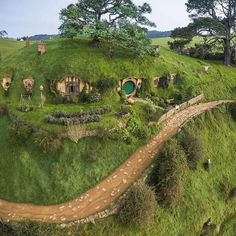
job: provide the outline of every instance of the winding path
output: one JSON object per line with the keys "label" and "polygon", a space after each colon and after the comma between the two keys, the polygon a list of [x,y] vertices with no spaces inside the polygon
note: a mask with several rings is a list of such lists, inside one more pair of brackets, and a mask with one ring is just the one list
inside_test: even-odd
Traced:
{"label": "winding path", "polygon": [[129,159],[120,166],[109,176],[95,187],[89,190],[77,198],[73,200],[60,205],[42,206],[27,204],[21,204],[0,200],[0,218],[3,220],[12,220],[16,221],[23,220],[32,220],[49,222],[60,223],[74,221],[90,216],[107,208],[119,196],[126,191],[129,185],[135,181],[152,162],[154,157],[158,153],[165,142],[178,132],[179,128],[186,123],[189,119],[194,117],[207,110],[214,108],[219,105],[226,103],[232,103],[232,100],[223,100],[219,101],[215,101],[207,103],[202,103],[191,106],[177,113],[164,122],[159,133],[152,138],[147,144],[141,147],[132,154]]}

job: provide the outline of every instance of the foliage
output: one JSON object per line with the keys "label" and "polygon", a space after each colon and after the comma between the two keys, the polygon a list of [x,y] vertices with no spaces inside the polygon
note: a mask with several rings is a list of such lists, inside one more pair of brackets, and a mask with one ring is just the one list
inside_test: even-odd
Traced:
{"label": "foliage", "polygon": [[232,188],[229,194],[229,199],[236,199],[236,187]]}
{"label": "foliage", "polygon": [[120,98],[120,102],[123,104],[127,103],[127,98],[126,94],[124,90],[120,90],[119,93]]}
{"label": "foliage", "polygon": [[121,201],[119,204],[118,211],[118,218],[121,223],[126,224],[130,224],[140,228],[144,228],[148,226],[152,223],[153,219],[157,206],[156,200],[155,197],[155,193],[153,189],[141,182],[140,182],[135,185],[131,186],[126,195]]}
{"label": "foliage", "polygon": [[0,38],[1,38],[8,35],[8,34],[5,30],[1,30],[3,31],[0,31]]}
{"label": "foliage", "polygon": [[186,159],[185,155],[183,151],[176,141],[172,140],[164,148],[158,157],[156,161],[155,166],[150,177],[150,182],[155,188],[158,201],[161,204],[168,207],[173,207],[179,204],[183,198],[185,181],[185,176],[187,168]]}
{"label": "foliage", "polygon": [[58,151],[61,147],[61,139],[58,135],[54,133],[50,133],[44,130],[40,129],[39,129],[34,133],[33,134],[33,139],[34,141],[37,145],[39,147],[43,150],[44,153],[53,152],[54,152]]}
{"label": "foliage", "polygon": [[102,98],[101,94],[99,92],[95,91],[93,91],[90,95],[88,101],[89,99],[90,104],[91,103],[99,102]]}
{"label": "foliage", "polygon": [[90,149],[86,149],[84,154],[84,158],[88,161],[92,162],[96,161],[98,156],[97,157],[97,153],[96,149],[92,149],[88,148]]}
{"label": "foliage", "polygon": [[236,122],[236,103],[233,103],[229,105],[229,110],[232,117]]}
{"label": "foliage", "polygon": [[22,104],[18,106],[15,108],[19,111],[24,112],[29,112],[33,110],[33,107],[27,104]]}
{"label": "foliage", "polygon": [[183,134],[180,142],[186,154],[187,160],[188,165],[191,170],[196,170],[199,162],[202,160],[203,160],[203,146],[199,137],[194,133],[190,131],[188,131]]}
{"label": "foliage", "polygon": [[[233,40],[235,36],[234,31],[236,24],[236,1],[230,1],[212,0],[208,1],[196,0],[189,0],[186,4],[188,13],[192,13],[190,16],[193,21],[187,27],[179,28],[175,29],[172,33],[172,37],[176,38],[180,38],[188,40],[192,40],[194,36],[201,36],[205,38],[208,45],[213,45],[217,43],[221,43],[224,53],[224,62],[226,66],[230,65],[231,61],[232,52],[233,52],[232,48]],[[202,50],[204,53],[204,48],[200,47]]]}
{"label": "foliage", "polygon": [[55,225],[51,224],[34,222],[22,222],[18,223],[14,222],[8,223],[1,221],[0,224],[0,235],[3,236],[49,236],[57,234],[62,229],[57,229]]}
{"label": "foliage", "polygon": [[90,110],[82,112],[54,112],[51,114],[46,116],[44,119],[45,122],[51,124],[70,125],[82,124],[94,122],[99,122],[101,118],[101,115],[111,112],[111,107],[109,106],[102,106],[102,107],[92,110]]}
{"label": "foliage", "polygon": [[7,105],[4,103],[0,103],[0,116],[2,116],[7,115],[8,111],[7,109]]}
{"label": "foliage", "polygon": [[180,40],[175,40],[171,42],[170,40],[168,43],[169,45],[171,50],[175,51],[179,53],[182,53],[186,45],[190,43],[191,40],[187,39],[178,39]]}
{"label": "foliage", "polygon": [[12,141],[17,144],[21,144],[20,143],[28,145],[29,144],[33,145],[38,148],[40,148],[44,153],[52,151],[54,152],[59,150],[61,145],[61,141],[59,136],[57,134],[51,133],[40,128],[28,122],[20,120],[15,117],[12,118],[12,123],[9,129],[9,133]]}
{"label": "foliage", "polygon": [[105,78],[107,79],[101,79],[95,82],[94,85],[95,88],[102,93],[103,93],[107,90],[116,88],[117,84],[117,82],[113,79]]}
{"label": "foliage", "polygon": [[134,136],[138,138],[143,140],[147,140],[148,134],[148,129],[144,126],[141,124],[140,120],[137,119],[132,117],[132,118],[129,119],[126,125],[126,127],[127,131],[133,135]]}
{"label": "foliage", "polygon": [[151,13],[152,10],[149,4],[145,3],[141,6],[137,6],[130,0],[126,1],[122,0],[116,0],[108,1],[104,0],[100,1],[88,0],[82,0],[75,4],[71,4],[66,8],[61,10],[60,15],[60,19],[62,20],[62,24],[59,28],[63,36],[71,37],[82,34],[92,38],[93,44],[99,48],[101,40],[109,41],[113,44],[118,44],[126,48],[132,48],[137,54],[142,55],[148,54],[151,55],[155,55],[151,42],[148,38],[142,26],[155,26],[155,24],[148,20],[145,15]]}

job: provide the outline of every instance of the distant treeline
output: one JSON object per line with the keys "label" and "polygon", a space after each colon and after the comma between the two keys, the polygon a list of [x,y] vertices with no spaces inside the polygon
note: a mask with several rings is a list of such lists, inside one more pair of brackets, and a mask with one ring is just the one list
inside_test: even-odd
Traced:
{"label": "distant treeline", "polygon": [[148,31],[148,37],[151,38],[159,38],[166,37],[170,37],[171,33],[171,31]]}
{"label": "distant treeline", "polygon": [[54,34],[50,35],[44,34],[40,34],[38,35],[30,36],[29,38],[31,41],[35,41],[46,40],[57,37],[59,35]]}

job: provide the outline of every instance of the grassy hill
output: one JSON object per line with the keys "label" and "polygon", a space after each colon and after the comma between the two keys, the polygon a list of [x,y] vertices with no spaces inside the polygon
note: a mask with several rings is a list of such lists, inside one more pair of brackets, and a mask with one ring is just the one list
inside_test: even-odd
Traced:
{"label": "grassy hill", "polygon": [[[0,88],[0,101],[6,101],[9,111],[21,119],[35,124],[46,129],[65,133],[67,128],[56,125],[45,124],[43,117],[53,111],[78,111],[97,108],[105,104],[112,105],[112,112],[104,116],[99,124],[92,124],[91,127],[104,126],[110,128],[119,125],[121,121],[127,123],[127,118],[117,119],[116,114],[119,110],[121,105],[118,94],[115,89],[104,94],[102,101],[92,104],[52,104],[52,98],[47,85],[47,80],[57,80],[68,74],[78,75],[85,81],[91,82],[106,78],[117,81],[130,76],[146,78],[144,85],[149,93],[163,99],[174,97],[177,93],[195,95],[203,91],[207,100],[226,99],[236,99],[236,68],[223,66],[220,62],[198,60],[184,56],[178,55],[168,49],[167,44],[167,39],[158,39],[157,43],[161,45],[160,58],[151,57],[136,59],[131,53],[116,47],[114,59],[109,59],[107,55],[109,45],[103,45],[101,49],[96,49],[89,46],[87,40],[54,39],[46,42],[47,53],[41,57],[37,55],[37,45],[34,44],[27,48],[22,48],[14,42],[12,47],[6,50],[5,55],[9,55],[0,62],[0,76],[10,73],[15,77],[7,97]],[[35,148],[32,144],[34,140],[29,140],[24,144],[13,144],[9,129],[11,125],[8,117],[0,117],[0,198],[6,199],[18,202],[29,202],[43,204],[57,203],[70,199],[96,184],[109,174],[128,157],[138,147],[143,144],[146,140],[134,137],[130,145],[122,141],[99,138],[87,138],[80,140],[77,145],[67,139],[63,139],[62,148],[56,153],[45,153]],[[225,181],[235,187],[235,151],[236,125],[228,113],[228,108],[224,107],[213,112],[206,113],[189,124],[189,128],[202,138],[204,149],[204,160],[211,159],[213,163],[211,172],[205,172],[201,166],[194,172],[189,171],[185,188],[185,196],[181,205],[174,209],[158,208],[154,225],[149,229],[143,231],[119,225],[114,217],[103,220],[94,225],[85,225],[73,230],[83,235],[197,235],[205,221],[210,217],[217,223],[222,225],[221,235],[235,235],[236,202],[225,203],[224,196],[220,189],[220,184]],[[20,102],[20,96],[24,91],[21,81],[28,76],[32,76],[35,80],[35,86],[32,97],[33,111],[29,113],[22,113],[15,110]],[[151,87],[152,78],[167,73],[181,73],[183,79],[179,85],[171,83],[168,89],[164,89]],[[136,103],[132,108],[134,118],[138,120],[142,127],[147,127],[148,122],[144,104]],[[46,89],[47,102],[44,109],[38,108],[39,94],[39,87],[42,83]],[[93,162],[88,161],[86,157],[87,150],[95,149],[97,160]],[[153,130],[148,127],[148,136],[157,131],[158,127]],[[8,45],[9,41],[0,41],[0,45]],[[210,66],[209,72],[204,71],[206,64]],[[144,99],[148,94],[141,93]]]}
{"label": "grassy hill", "polygon": [[1,47],[0,48],[0,52],[1,58],[4,58],[8,56],[24,46],[24,42],[18,42],[14,40],[10,40],[0,39],[0,43]]}

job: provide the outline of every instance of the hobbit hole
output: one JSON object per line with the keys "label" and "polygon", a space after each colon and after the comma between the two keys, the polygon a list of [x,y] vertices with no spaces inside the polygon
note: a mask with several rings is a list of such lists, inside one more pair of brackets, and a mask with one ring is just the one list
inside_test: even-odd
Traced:
{"label": "hobbit hole", "polygon": [[138,90],[140,89],[142,84],[142,80],[137,78],[126,78],[128,79],[123,79],[125,80],[120,81],[119,86],[119,90],[123,90],[127,96],[135,96]]}
{"label": "hobbit hole", "polygon": [[7,92],[9,90],[12,80],[10,76],[6,76],[2,79],[1,84],[3,89]]}
{"label": "hobbit hole", "polygon": [[86,92],[90,92],[92,89],[92,87],[90,85],[90,84],[83,82],[79,77],[75,76],[68,76],[63,79],[57,82],[56,83],[56,89],[60,96],[67,97],[65,96],[78,95],[82,92],[83,88],[84,90],[85,88]]}
{"label": "hobbit hole", "polygon": [[32,93],[34,85],[34,79],[31,77],[28,78],[23,80],[23,84],[25,88],[25,89],[28,93]]}

